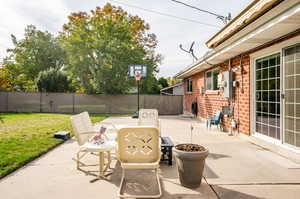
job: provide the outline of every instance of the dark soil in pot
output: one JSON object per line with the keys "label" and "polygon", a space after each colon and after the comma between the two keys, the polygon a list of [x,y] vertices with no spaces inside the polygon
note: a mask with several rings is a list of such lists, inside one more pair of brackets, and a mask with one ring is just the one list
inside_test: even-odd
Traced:
{"label": "dark soil in pot", "polygon": [[180,145],[176,145],[173,151],[176,161],[177,164],[180,181],[183,186],[190,188],[195,188],[200,186],[203,174],[204,164],[205,166],[205,160],[208,155],[209,151],[204,147],[200,145],[194,144],[178,144]]}

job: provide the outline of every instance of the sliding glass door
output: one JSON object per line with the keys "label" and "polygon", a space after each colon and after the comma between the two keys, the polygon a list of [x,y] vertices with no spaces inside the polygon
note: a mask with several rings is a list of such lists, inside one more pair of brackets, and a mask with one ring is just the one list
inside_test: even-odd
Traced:
{"label": "sliding glass door", "polygon": [[284,72],[284,91],[285,95],[284,104],[284,142],[291,145],[295,146],[300,147],[300,43],[291,47],[286,48],[283,52]]}
{"label": "sliding glass door", "polygon": [[255,79],[255,91],[256,97],[255,110],[256,116],[255,118],[256,126],[255,132],[269,137],[280,140],[281,139],[280,126],[280,90],[280,53],[279,53],[256,60],[255,67],[256,78]]}

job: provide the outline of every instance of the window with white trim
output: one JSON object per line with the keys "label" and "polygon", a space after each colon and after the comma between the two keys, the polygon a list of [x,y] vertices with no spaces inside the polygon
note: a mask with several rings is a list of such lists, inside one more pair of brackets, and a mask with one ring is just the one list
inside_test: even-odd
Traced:
{"label": "window with white trim", "polygon": [[218,81],[219,69],[216,69],[208,71],[205,73],[206,81],[206,90],[218,90]]}
{"label": "window with white trim", "polygon": [[192,79],[190,78],[191,79],[187,79],[187,92],[192,92],[193,88],[192,87]]}

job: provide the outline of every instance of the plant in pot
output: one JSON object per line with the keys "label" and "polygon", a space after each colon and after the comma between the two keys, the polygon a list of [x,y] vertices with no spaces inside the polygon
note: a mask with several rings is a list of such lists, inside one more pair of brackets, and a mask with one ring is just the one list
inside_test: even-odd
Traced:
{"label": "plant in pot", "polygon": [[209,153],[209,151],[204,147],[200,145],[196,144],[192,144],[192,137],[193,125],[191,125],[191,143],[189,143],[179,144],[174,147],[173,151],[175,158],[178,170],[180,182],[183,186],[190,188],[195,188],[200,186],[203,175],[204,166],[205,164],[205,160]]}

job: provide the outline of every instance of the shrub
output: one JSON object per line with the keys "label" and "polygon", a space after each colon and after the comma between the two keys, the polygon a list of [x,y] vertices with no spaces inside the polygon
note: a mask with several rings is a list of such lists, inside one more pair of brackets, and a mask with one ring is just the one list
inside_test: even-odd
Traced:
{"label": "shrub", "polygon": [[42,92],[66,92],[73,91],[69,80],[65,72],[62,71],[58,69],[52,68],[49,69],[44,71],[42,71],[40,72],[37,79],[37,86],[39,91]]}

